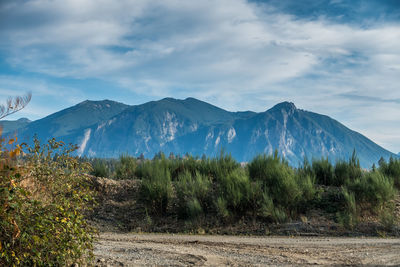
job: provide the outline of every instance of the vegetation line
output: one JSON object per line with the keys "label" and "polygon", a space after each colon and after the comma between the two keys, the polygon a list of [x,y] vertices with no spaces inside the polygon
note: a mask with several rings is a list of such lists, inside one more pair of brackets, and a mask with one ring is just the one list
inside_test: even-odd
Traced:
{"label": "vegetation line", "polygon": [[281,223],[299,219],[311,209],[321,210],[345,228],[351,229],[366,218],[376,218],[385,229],[392,230],[396,222],[394,200],[400,187],[400,160],[392,158],[387,162],[381,158],[378,168],[372,166],[371,170],[362,170],[355,151],[348,161],[342,161],[332,164],[327,158],[315,159],[310,162],[305,160],[301,167],[293,168],[276,151],[274,155],[259,155],[243,167],[230,156],[223,153],[215,158],[185,156],[184,158],[172,156],[168,157],[160,153],[150,160],[123,155],[118,159],[88,159],[93,166],[92,175],[117,179],[140,179],[139,202],[150,223],[166,217],[176,217],[180,220],[200,227],[211,218],[219,223],[231,224],[247,218],[266,223]]}

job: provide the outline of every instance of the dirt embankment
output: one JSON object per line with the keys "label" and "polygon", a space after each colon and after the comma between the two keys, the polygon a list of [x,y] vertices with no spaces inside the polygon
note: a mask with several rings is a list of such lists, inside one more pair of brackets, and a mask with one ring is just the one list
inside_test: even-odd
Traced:
{"label": "dirt embankment", "polygon": [[[233,222],[222,222],[213,216],[202,218],[195,222],[178,220],[177,215],[171,214],[161,218],[155,218],[148,215],[138,199],[140,180],[115,180],[104,178],[91,177],[92,183],[94,188],[98,193],[98,206],[95,211],[91,216],[91,220],[101,232],[119,231],[126,232],[147,232],[170,233],[200,233],[230,235],[243,235],[250,234],[254,235],[319,236],[381,236],[385,235],[394,236],[400,236],[400,227],[396,226],[389,232],[382,226],[376,218],[365,218],[352,230],[346,229],[334,221],[335,214],[331,214],[325,213],[321,210],[309,210],[297,220],[281,224],[275,224],[266,222],[262,220],[254,220],[250,218],[240,218]],[[396,208],[396,214],[400,219],[400,197],[395,202]]]}
{"label": "dirt embankment", "polygon": [[102,233],[99,241],[95,247],[96,262],[97,266],[222,266],[307,266],[311,265],[322,266],[340,266],[344,265],[351,266],[400,266],[400,239],[358,238],[338,238],[296,237],[292,238],[286,237],[249,237],[227,236],[211,236],[159,234],[130,234]]}
{"label": "dirt embankment", "polygon": [[[104,178],[93,178],[93,185],[99,193],[99,205],[92,217],[92,221],[101,230],[99,241],[95,244],[96,266],[307,266],[311,265],[324,266],[400,266],[400,239],[396,238],[385,239],[381,238],[345,237],[339,236],[375,236],[380,233],[375,223],[368,223],[362,228],[354,229],[350,232],[344,230],[336,223],[317,211],[311,211],[302,219],[296,222],[278,225],[268,225],[262,222],[239,222],[232,225],[207,225],[207,221],[203,222],[204,229],[182,223],[171,216],[164,221],[149,220],[137,200],[139,181],[116,181]],[[128,232],[143,231],[170,232],[188,232],[195,233],[200,229],[207,234],[254,234],[260,236],[198,235],[164,234],[133,234]],[[266,234],[279,235],[286,235],[286,237],[265,237]],[[396,212],[400,211],[400,201],[396,202]],[[334,235],[340,237],[320,237]],[[297,237],[287,237],[293,235]]]}

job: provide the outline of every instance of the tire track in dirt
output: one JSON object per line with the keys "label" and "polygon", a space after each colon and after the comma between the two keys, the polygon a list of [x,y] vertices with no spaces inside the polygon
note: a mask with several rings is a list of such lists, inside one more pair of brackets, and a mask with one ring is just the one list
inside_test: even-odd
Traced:
{"label": "tire track in dirt", "polygon": [[395,265],[400,266],[400,239],[356,238],[324,238],[296,237],[292,238],[280,237],[251,237],[229,236],[205,236],[153,234],[130,234],[102,233],[98,242],[95,247],[95,254],[97,258],[97,266],[226,266],[302,266],[315,265],[319,266],[344,265],[358,266],[367,265],[373,266],[380,265]]}

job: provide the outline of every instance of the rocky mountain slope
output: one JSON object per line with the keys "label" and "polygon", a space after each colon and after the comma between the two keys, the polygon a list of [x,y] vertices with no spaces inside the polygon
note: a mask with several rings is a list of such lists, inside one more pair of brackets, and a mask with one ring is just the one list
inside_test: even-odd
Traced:
{"label": "rocky mountain slope", "polygon": [[14,120],[4,120],[0,121],[0,126],[3,130],[3,134],[11,133],[20,128],[22,128],[26,126],[31,122],[29,119],[25,118],[20,118],[22,119]]}
{"label": "rocky mountain slope", "polygon": [[333,161],[340,159],[348,159],[355,148],[363,167],[369,167],[381,157],[387,158],[396,155],[386,150],[359,133],[351,130],[335,120],[326,116],[296,108],[293,103],[285,102],[278,104],[264,112],[229,112],[207,103],[193,98],[182,100],[166,98],[159,101],[153,101],[140,105],[130,106],[108,100],[100,101],[86,101],[74,106],[33,122],[18,130],[18,135],[28,140],[35,134],[42,140],[54,137],[63,141],[78,144],[80,147],[77,153],[81,156],[102,157],[118,157],[122,152],[137,156],[143,153],[145,157],[152,157],[161,150],[167,155],[171,152],[182,155],[186,153],[199,156],[205,155],[210,156],[218,155],[222,148],[237,160],[243,162],[251,160],[255,155],[262,153],[272,153],[276,148],[294,167],[302,162],[305,156],[309,159],[327,157]]}

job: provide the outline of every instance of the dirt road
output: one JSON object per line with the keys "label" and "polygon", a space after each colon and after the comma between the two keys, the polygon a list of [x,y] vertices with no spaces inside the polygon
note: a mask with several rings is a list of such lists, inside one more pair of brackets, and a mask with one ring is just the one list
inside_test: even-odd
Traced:
{"label": "dirt road", "polygon": [[102,233],[98,242],[95,247],[96,262],[97,266],[239,266],[297,266],[320,265],[324,266],[335,265],[349,265],[353,266],[366,265],[370,266],[383,265],[400,266],[400,239],[359,238],[295,237],[249,237],[227,236],[208,236],[153,234],[130,234]]}

